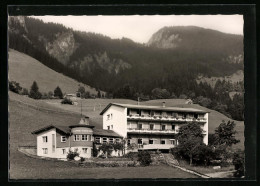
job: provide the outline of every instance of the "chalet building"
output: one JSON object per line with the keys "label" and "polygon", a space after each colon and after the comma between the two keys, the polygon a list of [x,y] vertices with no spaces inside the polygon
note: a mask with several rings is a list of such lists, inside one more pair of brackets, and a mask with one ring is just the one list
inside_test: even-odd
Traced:
{"label": "chalet building", "polygon": [[190,122],[196,122],[200,125],[203,130],[203,136],[204,134],[203,142],[208,145],[208,112],[202,110],[191,108],[166,107],[164,102],[162,106],[153,106],[137,105],[125,104],[111,103],[99,114],[103,116],[103,130],[112,130],[127,139],[127,144],[137,144],[138,150],[152,150],[169,151],[169,149],[174,147],[179,144],[176,139],[176,135],[178,132],[179,127]]}
{"label": "chalet building", "polygon": [[[67,126],[60,126],[50,125],[40,129],[31,133],[37,135],[37,155],[39,156],[55,158],[65,159],[70,149],[73,151],[78,150],[80,157],[89,158],[93,156],[93,142],[95,141],[99,144],[107,142],[109,143],[122,142],[122,136],[111,130],[95,129],[94,126],[90,125],[89,121],[89,117],[84,116],[80,121],[79,124]],[[113,152],[115,156],[122,155],[117,152]]]}

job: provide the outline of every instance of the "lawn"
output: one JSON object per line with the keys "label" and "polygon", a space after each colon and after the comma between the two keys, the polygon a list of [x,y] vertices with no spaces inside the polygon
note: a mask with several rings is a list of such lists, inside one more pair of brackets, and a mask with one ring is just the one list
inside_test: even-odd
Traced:
{"label": "lawn", "polygon": [[217,172],[221,172],[230,171],[234,170],[234,166],[232,165],[225,167],[221,167],[221,169],[213,169],[213,166],[203,166],[189,165],[189,163],[183,160],[179,160],[178,163],[179,161],[180,166],[185,167],[187,169],[191,170],[204,174],[212,173]]}
{"label": "lawn", "polygon": [[89,168],[80,167],[74,163],[66,162],[50,161],[46,160],[36,159],[28,157],[21,153],[16,151],[11,151],[11,165],[10,178],[13,179],[99,179],[104,178],[111,179],[134,178],[198,178],[198,177],[175,168],[165,165],[156,166],[140,167],[111,167]]}

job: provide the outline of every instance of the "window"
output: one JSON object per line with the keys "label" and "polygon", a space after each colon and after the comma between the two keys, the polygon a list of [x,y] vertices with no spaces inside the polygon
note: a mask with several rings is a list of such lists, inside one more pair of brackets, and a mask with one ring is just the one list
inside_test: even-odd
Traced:
{"label": "window", "polygon": [[138,130],[141,130],[142,128],[142,124],[138,124]]}
{"label": "window", "polygon": [[127,145],[129,146],[131,142],[131,140],[129,138],[127,141]]}
{"label": "window", "polygon": [[61,142],[66,142],[66,136],[61,136]]}
{"label": "window", "polygon": [[82,148],[83,153],[87,154],[87,152],[88,148]]}
{"label": "window", "polygon": [[95,142],[100,143],[100,137],[96,137],[95,140]]}
{"label": "window", "polygon": [[113,129],[113,125],[111,125],[111,131]]}
{"label": "window", "polygon": [[93,135],[89,135],[91,136],[91,141],[94,141],[94,139]]}
{"label": "window", "polygon": [[66,149],[62,149],[62,154],[66,154]]}
{"label": "window", "polygon": [[118,138],[116,138],[116,142],[119,143],[120,141],[120,139]]}
{"label": "window", "polygon": [[109,138],[109,143],[113,143],[113,138]]}
{"label": "window", "polygon": [[113,117],[113,116],[112,112],[110,118],[111,116],[111,121]]}
{"label": "window", "polygon": [[153,144],[153,140],[151,139],[149,139],[149,144]]}
{"label": "window", "polygon": [[48,154],[48,149],[46,148],[41,149],[43,150],[43,154]]}
{"label": "window", "polygon": [[43,136],[43,142],[46,143],[48,142],[48,140],[47,136]]}
{"label": "window", "polygon": [[107,126],[107,130],[110,130],[110,126]]}
{"label": "window", "polygon": [[176,125],[172,124],[172,130],[176,131],[175,130],[175,126]]}
{"label": "window", "polygon": [[167,125],[162,125],[162,126],[161,130],[165,130],[166,126]]}
{"label": "window", "polygon": [[161,144],[166,144],[165,140],[161,140]]}
{"label": "window", "polygon": [[170,143],[174,145],[176,145],[176,143],[175,139],[170,139]]}
{"label": "window", "polygon": [[110,114],[107,115],[107,120],[111,119],[110,118]]}
{"label": "window", "polygon": [[80,141],[80,135],[74,135],[74,141]]}
{"label": "window", "polygon": [[150,130],[153,130],[154,129],[154,125],[152,124],[150,124]]}
{"label": "window", "polygon": [[88,135],[84,134],[85,135],[81,135],[81,140],[83,141],[87,141],[88,139]]}
{"label": "window", "polygon": [[142,144],[142,139],[138,139],[138,144]]}
{"label": "window", "polygon": [[103,138],[103,143],[106,143],[107,142],[107,138]]}
{"label": "window", "polygon": [[52,134],[52,151],[54,154],[55,150],[55,134]]}

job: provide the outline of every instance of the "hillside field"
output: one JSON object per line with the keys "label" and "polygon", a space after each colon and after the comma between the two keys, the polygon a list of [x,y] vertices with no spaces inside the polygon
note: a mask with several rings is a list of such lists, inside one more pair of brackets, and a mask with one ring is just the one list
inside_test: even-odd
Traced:
{"label": "hillside field", "polygon": [[66,76],[51,69],[41,63],[37,60],[25,54],[12,49],[8,51],[9,56],[8,64],[9,70],[8,72],[10,81],[15,81],[19,83],[23,88],[27,88],[29,91],[33,81],[36,81],[40,90],[38,91],[47,93],[51,90],[53,92],[56,87],[59,86],[63,93],[75,93],[78,89],[78,85],[84,86],[85,90],[90,92],[92,94],[97,94],[97,91],[89,86],[82,83],[78,82],[73,79]]}

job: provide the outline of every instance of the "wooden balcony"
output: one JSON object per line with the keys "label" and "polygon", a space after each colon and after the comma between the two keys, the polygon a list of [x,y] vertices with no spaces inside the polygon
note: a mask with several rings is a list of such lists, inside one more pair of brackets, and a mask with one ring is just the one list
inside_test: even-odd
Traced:
{"label": "wooden balcony", "polygon": [[127,120],[134,120],[151,121],[155,121],[172,122],[194,122],[192,121],[197,122],[206,122],[206,118],[186,118],[182,117],[166,116],[157,116],[143,115],[139,115],[135,114],[137,115],[129,115],[127,116]]}
{"label": "wooden balcony", "polygon": [[173,148],[176,146],[172,144],[148,144],[146,145],[142,144],[138,144],[138,149],[143,150],[155,150],[160,149],[158,150],[163,149],[168,149]]}
{"label": "wooden balcony", "polygon": [[169,134],[176,134],[179,132],[176,130],[166,130],[152,129],[154,130],[148,129],[142,129],[128,128],[127,131],[129,133],[148,133],[152,134],[154,133]]}

